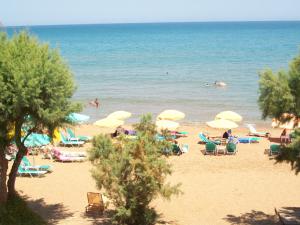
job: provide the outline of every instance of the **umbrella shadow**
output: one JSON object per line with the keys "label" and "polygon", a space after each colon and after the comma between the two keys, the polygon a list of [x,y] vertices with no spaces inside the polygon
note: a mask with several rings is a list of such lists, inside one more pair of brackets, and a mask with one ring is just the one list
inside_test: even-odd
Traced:
{"label": "umbrella shadow", "polygon": [[72,214],[62,203],[52,204],[47,204],[44,200],[43,198],[33,200],[28,197],[23,195],[22,197],[26,202],[29,207],[35,212],[41,216],[44,220],[46,220],[49,225],[54,225],[58,223],[59,221],[73,216],[73,212]]}
{"label": "umbrella shadow", "polygon": [[245,213],[239,216],[232,215],[228,215],[223,219],[225,220],[231,224],[234,225],[280,225],[279,217],[274,214],[274,215],[267,214],[261,211],[252,210],[251,212],[247,213]]}

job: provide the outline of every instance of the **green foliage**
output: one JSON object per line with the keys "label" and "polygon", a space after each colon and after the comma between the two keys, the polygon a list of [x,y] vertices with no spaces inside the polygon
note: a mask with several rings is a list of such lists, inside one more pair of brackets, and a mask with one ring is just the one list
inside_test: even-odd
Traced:
{"label": "green foliage", "polygon": [[276,158],[277,162],[286,162],[291,164],[291,168],[296,171],[295,172],[297,175],[300,171],[300,129],[298,129],[294,131],[293,136],[294,136],[293,141],[292,143],[286,146],[281,146],[281,154],[279,154]]}
{"label": "green foliage", "polygon": [[259,91],[260,94],[258,103],[263,114],[263,119],[268,117],[272,118],[274,117],[280,120],[285,120],[281,117],[283,113],[290,113],[296,116],[296,118],[300,118],[300,55],[290,62],[289,71],[287,72],[282,71],[275,74],[270,70],[266,70],[260,74]]}
{"label": "green foliage", "polygon": [[[66,117],[69,113],[80,110],[81,106],[72,102],[71,98],[75,90],[75,85],[73,80],[73,76],[68,66],[63,60],[57,50],[50,49],[48,45],[39,43],[37,39],[31,36],[26,32],[20,32],[9,39],[5,33],[0,33],[0,88],[1,92],[0,99],[0,156],[1,163],[7,163],[3,153],[10,142],[12,138],[8,131],[14,130],[14,138],[19,150],[15,160],[11,168],[7,187],[10,193],[14,193],[15,178],[17,173],[17,169],[26,149],[24,143],[27,136],[22,140],[21,133],[23,124],[31,125],[28,134],[36,129],[48,128],[50,131],[64,122],[67,122]],[[3,186],[0,192],[0,201],[3,201],[6,190]]]}
{"label": "green foliage", "polygon": [[155,210],[149,206],[150,202],[159,195],[169,200],[171,195],[180,193],[179,188],[179,184],[173,186],[169,183],[165,184],[167,176],[171,174],[171,165],[167,163],[161,152],[162,148],[162,142],[156,140],[156,127],[151,121],[151,116],[147,115],[142,118],[140,123],[135,126],[137,130],[137,139],[133,140],[129,140],[121,137],[115,144],[110,137],[103,135],[99,135],[93,139],[93,146],[89,153],[93,166],[92,175],[99,189],[104,189],[107,196],[112,202],[116,209],[113,219],[114,223],[122,225],[147,225],[154,224],[157,218]]}
{"label": "green foliage", "polygon": [[9,40],[2,33],[2,44],[0,44],[0,88],[2,93],[0,100],[0,122],[9,121],[13,123],[16,121],[24,118],[29,115],[36,124],[41,124],[48,126],[56,125],[65,120],[65,116],[71,112],[79,109],[79,106],[71,103],[71,98],[75,90],[73,77],[68,66],[62,59],[57,50],[51,50],[47,44],[40,44],[36,38],[32,37],[26,32],[21,32]]}
{"label": "green foliage", "polygon": [[[260,95],[258,100],[260,108],[261,109],[263,118],[275,118],[284,123],[292,118],[284,115],[284,113],[288,113],[289,115],[293,115],[296,122],[295,125],[297,125],[297,121],[300,121],[300,55],[291,61],[288,72],[284,72],[282,71],[275,74],[270,70],[265,71],[260,74],[259,91]],[[286,146],[282,146],[281,154],[277,158],[277,162],[289,162],[294,170],[299,174],[300,168],[300,145],[299,130],[295,132],[296,139],[295,137],[292,143]]]}
{"label": "green foliage", "polygon": [[17,196],[16,196],[8,202],[8,204],[4,206],[0,206],[0,225],[45,225],[47,224],[40,216],[35,213],[29,208],[24,200]]}
{"label": "green foliage", "polygon": [[260,91],[259,102],[260,109],[262,110],[262,114],[263,118],[271,117],[272,118],[274,117],[279,119],[283,113],[292,112],[294,104],[294,97],[291,92],[291,87],[290,89],[288,77],[284,72],[279,72],[276,76],[269,70],[263,72],[260,76],[259,91]]}
{"label": "green foliage", "polygon": [[147,134],[149,134],[148,137],[154,137],[157,132],[156,133],[156,128],[155,124],[151,122],[152,118],[151,114],[147,114],[143,116],[142,117],[140,123],[138,123],[134,125],[134,129],[141,134],[147,136]]}

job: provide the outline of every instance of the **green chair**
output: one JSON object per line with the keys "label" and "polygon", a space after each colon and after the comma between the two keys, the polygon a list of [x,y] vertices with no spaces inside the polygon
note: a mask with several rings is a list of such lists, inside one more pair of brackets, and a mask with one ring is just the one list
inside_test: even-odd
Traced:
{"label": "green chair", "polygon": [[205,144],[205,155],[208,154],[216,154],[217,147],[215,143],[211,142],[209,142]]}
{"label": "green chair", "polygon": [[236,144],[229,142],[231,143],[227,143],[226,148],[226,154],[236,154],[237,151]]}
{"label": "green chair", "polygon": [[271,156],[275,154],[279,154],[280,152],[280,145],[275,144],[271,144],[273,145],[270,145],[269,155]]}
{"label": "green chair", "polygon": [[33,170],[44,171],[48,172],[52,171],[52,169],[50,165],[40,165],[32,166],[30,162],[26,156],[25,155],[22,159],[21,164],[22,167],[27,169],[28,170]]}
{"label": "green chair", "polygon": [[80,136],[75,136],[75,133],[71,130],[73,129],[67,128],[67,132],[70,138],[73,139],[78,139],[80,141],[84,141],[86,142],[91,140],[92,138],[88,136],[82,136],[78,135]]}
{"label": "green chair", "polygon": [[173,144],[172,148],[172,152],[175,154],[179,155],[183,153],[182,152],[180,148],[177,144]]}

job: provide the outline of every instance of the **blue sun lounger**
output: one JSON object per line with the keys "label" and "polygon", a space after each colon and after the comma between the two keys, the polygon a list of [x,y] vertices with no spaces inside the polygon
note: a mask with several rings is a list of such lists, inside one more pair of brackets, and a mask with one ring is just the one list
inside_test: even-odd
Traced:
{"label": "blue sun lounger", "polygon": [[73,129],[67,128],[67,132],[70,138],[73,139],[78,139],[80,141],[89,141],[93,138],[92,137],[86,136],[79,136],[81,135],[75,136],[75,133],[71,130]]}
{"label": "blue sun lounger", "polygon": [[26,156],[25,155],[22,159],[21,164],[22,167],[28,170],[33,170],[44,171],[48,172],[52,171],[52,169],[50,165],[39,165],[33,166],[30,162]]}
{"label": "blue sun lounger", "polygon": [[238,139],[239,143],[258,143],[261,139],[262,138],[256,137],[241,137],[239,138]]}
{"label": "blue sun lounger", "polygon": [[18,172],[17,172],[19,176],[28,175],[31,177],[37,176],[38,177],[43,175],[47,173],[47,171],[35,170],[30,169],[26,169],[26,168],[20,165],[18,168]]}
{"label": "blue sun lounger", "polygon": [[207,143],[213,143],[218,145],[222,142],[219,140],[212,140],[207,138],[203,133],[199,133],[199,135],[198,135],[200,139],[200,143],[201,142],[206,144]]}
{"label": "blue sun lounger", "polygon": [[65,136],[60,132],[61,140],[61,144],[64,146],[81,146],[85,143],[83,141],[75,140],[67,140]]}

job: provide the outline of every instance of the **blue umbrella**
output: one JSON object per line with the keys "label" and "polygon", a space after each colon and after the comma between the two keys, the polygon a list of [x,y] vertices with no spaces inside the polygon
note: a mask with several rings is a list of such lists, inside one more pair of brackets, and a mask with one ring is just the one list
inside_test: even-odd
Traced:
{"label": "blue umbrella", "polygon": [[68,115],[67,118],[70,122],[75,123],[83,123],[88,121],[90,117],[86,115],[76,113],[72,113]]}
{"label": "blue umbrella", "polygon": [[50,143],[50,138],[49,136],[44,134],[33,133],[31,134],[26,138],[25,143],[24,143],[26,147],[36,147],[40,146],[47,145]]}

